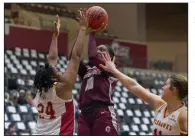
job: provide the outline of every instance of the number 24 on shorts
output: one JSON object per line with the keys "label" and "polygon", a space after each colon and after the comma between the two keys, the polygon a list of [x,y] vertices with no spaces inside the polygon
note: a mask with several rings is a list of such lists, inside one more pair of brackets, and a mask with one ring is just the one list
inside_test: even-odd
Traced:
{"label": "number 24 on shorts", "polygon": [[[52,105],[51,100],[49,103],[48,101],[45,112],[47,115],[50,115],[50,119],[54,119],[55,118],[54,113],[55,115],[55,112]],[[43,104],[39,103],[37,106],[39,114],[39,118],[43,119],[45,118],[41,115],[44,113],[44,109],[45,109]]]}

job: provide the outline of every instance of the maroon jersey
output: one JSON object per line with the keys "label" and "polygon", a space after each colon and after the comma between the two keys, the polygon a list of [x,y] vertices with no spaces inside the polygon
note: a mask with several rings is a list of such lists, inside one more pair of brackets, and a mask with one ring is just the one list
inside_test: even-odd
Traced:
{"label": "maroon jersey", "polygon": [[113,90],[116,84],[116,79],[112,77],[107,73],[103,71],[100,70],[99,65],[102,61],[98,59],[97,54],[95,41],[94,34],[90,34],[89,40],[89,44],[88,53],[90,63],[94,65],[86,65],[81,61],[78,73],[82,80],[82,82],[79,99],[79,108],[81,109],[89,107],[93,104],[100,103],[110,104],[112,105],[114,104],[112,100]]}
{"label": "maroon jersey", "polygon": [[[111,77],[107,74],[100,71],[96,66],[92,66],[92,67],[84,65],[84,63],[81,63],[80,68],[81,72],[82,72],[86,71],[84,75],[83,74],[79,75],[82,77],[82,83],[80,92],[79,103],[79,108],[82,109],[91,106],[92,104],[101,103],[110,104],[114,104],[112,100],[113,90],[116,84],[116,79],[112,77]],[[84,69],[81,69],[82,68]]]}

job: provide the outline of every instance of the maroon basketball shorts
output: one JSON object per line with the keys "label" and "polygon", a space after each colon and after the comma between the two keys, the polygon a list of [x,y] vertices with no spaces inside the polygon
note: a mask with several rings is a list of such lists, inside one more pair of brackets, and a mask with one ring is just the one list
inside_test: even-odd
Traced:
{"label": "maroon basketball shorts", "polygon": [[116,113],[115,115],[114,107],[112,106],[105,106],[97,108],[96,108],[91,111],[87,112],[81,112],[79,116],[78,123],[78,135],[91,135],[96,136],[100,135],[109,136],[117,136],[118,134],[118,122],[116,118]]}

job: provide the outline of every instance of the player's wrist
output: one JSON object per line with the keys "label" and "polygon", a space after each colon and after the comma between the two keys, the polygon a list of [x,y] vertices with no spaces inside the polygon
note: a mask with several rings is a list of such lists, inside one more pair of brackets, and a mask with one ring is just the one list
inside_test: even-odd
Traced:
{"label": "player's wrist", "polygon": [[85,26],[81,26],[80,29],[84,31],[88,30],[87,29],[87,27]]}
{"label": "player's wrist", "polygon": [[119,71],[115,68],[113,68],[113,70],[112,68],[110,72],[114,75],[116,75],[118,72]]}
{"label": "player's wrist", "polygon": [[52,37],[52,39],[58,39],[58,37],[59,35],[54,33]]}

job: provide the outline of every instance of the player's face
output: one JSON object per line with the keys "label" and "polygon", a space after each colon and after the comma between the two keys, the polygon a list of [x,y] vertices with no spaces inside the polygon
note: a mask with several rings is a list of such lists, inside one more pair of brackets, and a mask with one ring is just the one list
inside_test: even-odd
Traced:
{"label": "player's face", "polygon": [[98,55],[97,54],[98,58],[102,59],[101,58],[101,54],[106,53],[108,53],[109,55],[107,47],[105,45],[101,45],[97,47],[97,51]]}
{"label": "player's face", "polygon": [[171,87],[170,79],[168,79],[165,83],[163,87],[162,88],[163,92],[162,97],[162,99],[166,101],[166,100],[170,98],[172,94],[172,90],[170,89]]}

